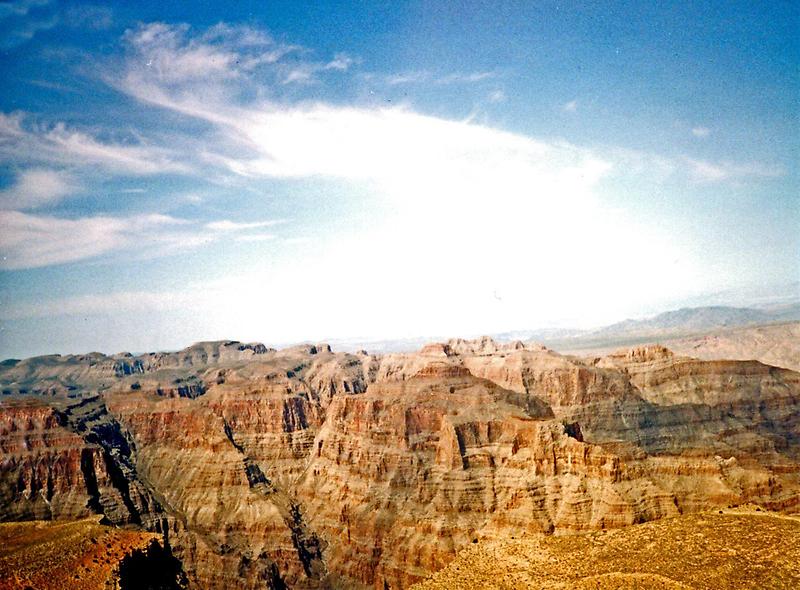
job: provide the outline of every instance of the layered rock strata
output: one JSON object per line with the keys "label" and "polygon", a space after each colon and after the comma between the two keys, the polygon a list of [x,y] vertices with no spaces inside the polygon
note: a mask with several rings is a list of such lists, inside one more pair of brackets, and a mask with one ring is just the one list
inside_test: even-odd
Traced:
{"label": "layered rock strata", "polygon": [[109,522],[169,534],[172,548],[193,588],[404,588],[445,565],[476,539],[614,528],[689,512],[752,501],[789,513],[800,508],[800,374],[753,362],[703,361],[677,356],[657,346],[596,358],[567,357],[529,343],[499,344],[485,338],[428,345],[418,353],[383,355],[333,353],[327,345],[306,345],[280,351],[233,341],[201,343],[177,353],[58,356],[4,362],[0,368],[0,516],[3,520],[80,518],[95,513]]}

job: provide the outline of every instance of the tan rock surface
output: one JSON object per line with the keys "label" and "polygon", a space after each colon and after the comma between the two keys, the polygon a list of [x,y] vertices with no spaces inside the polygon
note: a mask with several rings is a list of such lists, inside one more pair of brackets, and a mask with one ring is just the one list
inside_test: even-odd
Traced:
{"label": "tan rock surface", "polygon": [[583,346],[580,340],[557,350],[565,353],[584,357],[608,355],[619,350],[651,344],[659,344],[665,346],[677,354],[704,360],[756,360],[769,365],[800,371],[800,321],[736,328],[716,329],[689,336],[651,335],[637,338],[635,342],[623,343],[609,343],[597,345]]}
{"label": "tan rock surface", "polygon": [[617,530],[566,536],[530,536],[522,538],[484,541],[469,547],[444,569],[412,588],[416,590],[453,590],[465,588],[480,588],[488,590],[581,588],[602,590],[623,589],[724,589],[755,588],[790,589],[800,587],[800,520],[764,513],[727,511],[723,514],[708,513],[670,518]]}
{"label": "tan rock surface", "polygon": [[98,517],[75,521],[0,523],[0,590],[22,590],[30,587],[39,590],[104,590],[119,582],[120,565],[126,558],[130,559],[135,551],[146,552],[151,543],[158,540],[158,535],[131,530],[116,529],[98,524]]}
{"label": "tan rock surface", "polygon": [[714,331],[708,334],[690,338],[671,340],[666,343],[676,353],[705,360],[727,359],[732,360],[757,360],[769,365],[800,371],[800,321],[782,324],[778,324],[731,330]]}

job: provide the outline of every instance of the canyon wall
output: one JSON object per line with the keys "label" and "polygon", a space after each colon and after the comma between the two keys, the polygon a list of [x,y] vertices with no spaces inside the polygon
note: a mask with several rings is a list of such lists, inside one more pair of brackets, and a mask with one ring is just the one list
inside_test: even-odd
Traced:
{"label": "canyon wall", "polygon": [[97,513],[108,522],[167,534],[192,588],[405,588],[448,564],[458,551],[480,539],[505,538],[529,532],[559,532],[607,529],[700,510],[751,502],[791,513],[800,509],[800,373],[747,361],[702,361],[678,356],[661,347],[647,347],[599,358],[567,357],[529,343],[499,344],[487,338],[432,344],[413,354],[376,355],[333,353],[327,345],[308,345],[278,351],[259,345],[228,341],[198,344],[177,353],[57,356],[3,362],[0,368],[0,516],[1,520],[74,519]]}

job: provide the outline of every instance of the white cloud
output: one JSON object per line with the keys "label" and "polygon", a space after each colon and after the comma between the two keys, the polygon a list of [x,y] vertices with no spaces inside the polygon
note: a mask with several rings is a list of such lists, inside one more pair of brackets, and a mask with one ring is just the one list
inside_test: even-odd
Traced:
{"label": "white cloud", "polygon": [[[414,70],[380,77],[385,84],[392,86],[426,82],[439,85],[468,84],[480,82],[496,78],[497,74],[494,72],[484,71],[465,73],[461,72],[457,72],[441,75],[437,75],[429,71],[423,70]],[[375,75],[369,75],[371,78]]]}
{"label": "white cloud", "polygon": [[325,65],[325,69],[331,70],[346,71],[353,65],[354,61],[351,57],[344,53],[339,53],[334,56],[334,59],[329,62]]}
{"label": "white cloud", "polygon": [[[260,48],[277,45],[274,41],[265,31],[245,25],[231,25],[225,22],[221,22],[206,31],[201,37],[202,42],[215,43],[227,43],[242,47],[255,47]],[[296,46],[289,45],[285,45],[286,48],[296,48]],[[145,25],[144,28],[146,28],[151,25]]]}
{"label": "white cloud", "polygon": [[284,76],[282,82],[284,84],[317,82],[316,77],[319,73],[327,71],[334,71],[343,72],[348,70],[355,62],[352,58],[343,53],[339,53],[330,61],[326,63],[304,62],[298,63],[289,67]]}
{"label": "white cloud", "polygon": [[689,159],[688,161],[690,168],[692,177],[696,180],[702,182],[716,182],[730,178],[730,171],[724,167],[706,161]]}
{"label": "white cloud", "polygon": [[[340,282],[341,260],[357,260],[360,268],[369,268],[370,280],[361,297],[359,313],[340,316],[310,310],[307,320],[320,334],[372,333],[391,334],[408,329],[421,333],[458,331],[464,317],[473,317],[478,309],[487,329],[528,323],[539,310],[579,308],[587,284],[605,284],[605,264],[587,264],[587,260],[625,260],[643,270],[639,277],[621,277],[613,290],[597,295],[597,308],[619,306],[621,291],[629,298],[657,294],[670,284],[687,284],[692,271],[690,261],[677,267],[671,262],[684,257],[667,238],[601,206],[594,191],[599,181],[616,172],[614,161],[590,150],[562,142],[537,140],[486,126],[422,115],[407,108],[336,107],[319,103],[293,106],[263,102],[256,104],[202,103],[189,96],[160,86],[140,98],[211,123],[238,151],[215,154],[215,162],[244,177],[313,178],[340,179],[369,194],[370,228],[318,237],[325,245],[308,252],[301,272],[291,267],[271,268],[261,276],[242,279],[242,283],[278,308],[319,307],[295,293],[290,301],[265,287],[271,283],[298,284],[311,275],[319,285]],[[349,290],[329,295],[324,309],[352,309]],[[290,333],[298,327],[281,324],[282,318],[263,318],[271,334]],[[386,317],[385,309],[419,308],[413,320]],[[244,305],[237,316],[226,318],[231,331],[254,311]],[[495,289],[505,294],[501,308],[487,313]],[[630,245],[644,242],[658,245],[643,251]],[[558,283],[554,291],[538,284]],[[474,284],[476,275],[486,290]]]}
{"label": "white cloud", "polygon": [[498,89],[493,91],[489,94],[488,99],[490,103],[500,103],[506,101],[506,95],[503,91]]}
{"label": "white cloud", "polygon": [[[429,285],[430,305],[441,308],[446,292],[459,292],[448,321],[457,328],[459,318],[487,305],[472,281],[477,272],[488,289],[489,302],[495,288],[506,295],[495,319],[517,325],[535,309],[579,309],[587,284],[606,284],[606,266],[586,261],[626,260],[642,270],[641,275],[620,278],[612,290],[596,295],[593,309],[619,307],[632,300],[648,300],[697,281],[692,257],[680,244],[657,228],[641,226],[621,212],[609,209],[597,198],[598,183],[614,175],[628,176],[634,163],[639,178],[652,181],[650,170],[660,179],[692,170],[691,162],[600,147],[588,149],[558,141],[543,141],[484,125],[423,115],[408,108],[339,107],[328,104],[229,100],[241,80],[211,81],[202,102],[192,94],[139,72],[136,87],[122,86],[139,99],[211,123],[226,147],[204,155],[207,161],[245,178],[316,178],[343,181],[367,196],[372,227],[315,237],[323,245],[304,262],[304,274],[322,283],[337,281],[334,271],[342,260],[358,260],[361,267],[370,269],[374,303],[366,315],[381,316],[383,307],[429,306],[416,289],[405,285],[397,277],[415,276],[415,283]],[[356,327],[334,326],[334,319],[322,315],[314,320],[334,334]],[[420,314],[417,329],[429,331],[437,320],[435,311]],[[436,264],[437,255],[457,251],[460,255],[443,267]],[[285,282],[294,269],[268,272],[272,281]],[[539,280],[558,283],[558,290],[539,289]],[[568,111],[578,109],[577,98],[562,106]],[[644,251],[631,246],[639,243],[658,244]],[[408,78],[429,76],[422,72],[404,75]],[[349,304],[344,300],[336,303],[346,310]],[[536,267],[532,274],[520,270]]]}
{"label": "white cloud", "polygon": [[222,44],[211,44],[196,40],[186,43],[186,37],[189,30],[189,25],[169,25],[162,23],[152,23],[127,32],[125,38],[128,44],[134,48],[139,67],[147,68],[151,75],[163,83],[173,83],[212,77],[228,78],[237,76],[240,69],[239,54]]}
{"label": "white cloud", "polygon": [[290,244],[307,244],[312,242],[311,238],[303,237],[292,237],[290,238],[286,238],[282,240],[283,243]]}
{"label": "white cloud", "polygon": [[146,236],[150,245],[171,246],[188,243],[199,237],[183,232],[173,232],[187,223],[183,220],[158,214],[138,215],[126,218],[99,216],[71,219],[27,214],[16,211],[0,211],[0,227],[4,228],[0,236],[0,268],[5,269],[31,268],[76,261],[94,257],[116,250],[144,248],[148,243],[141,239]]}
{"label": "white cloud", "polygon": [[213,231],[220,231],[224,232],[245,230],[268,227],[285,222],[282,220],[273,220],[254,222],[235,222],[228,220],[220,220],[218,221],[210,222],[205,225],[206,228]]}
{"label": "white cloud", "polygon": [[306,83],[312,81],[315,73],[321,68],[310,64],[301,64],[290,69],[283,79],[282,84],[301,83]]}
{"label": "white cloud", "polygon": [[59,24],[60,20],[59,15],[52,12],[37,10],[48,5],[50,0],[24,0],[20,1],[0,3],[0,24],[3,28],[2,35],[0,39],[0,48],[11,49],[30,41],[38,32],[51,29]]}
{"label": "white cloud", "polygon": [[0,320],[16,320],[30,318],[55,317],[63,315],[75,315],[84,316],[111,313],[166,311],[172,309],[195,307],[198,305],[198,299],[192,288],[177,292],[162,292],[130,291],[120,292],[104,295],[96,295],[92,294],[54,300],[34,302],[13,302],[0,309]]}
{"label": "white cloud", "polygon": [[56,203],[79,188],[73,178],[68,173],[47,169],[34,168],[20,172],[17,177],[13,186],[0,192],[0,209],[31,209]]}
{"label": "white cloud", "polygon": [[227,220],[214,221],[203,224],[162,214],[142,214],[125,217],[102,215],[72,219],[4,210],[0,210],[0,269],[15,269],[32,268],[84,260],[115,252],[125,252],[137,258],[151,258],[194,248],[231,237],[240,242],[266,241],[275,238],[273,234],[261,233],[237,235],[241,232],[272,227],[286,220],[273,220],[238,223]]}
{"label": "white cloud", "polygon": [[736,181],[751,178],[773,178],[783,176],[785,172],[780,166],[770,166],[759,163],[710,162],[705,160],[686,158],[691,178],[699,183],[712,183],[726,181]]}
{"label": "white cloud", "polygon": [[14,2],[6,2],[0,3],[0,19],[6,18],[10,16],[24,16],[28,14],[31,9],[48,5],[51,0],[19,0]]}
{"label": "white cloud", "polygon": [[30,79],[26,81],[32,85],[51,90],[55,90],[59,92],[66,93],[76,93],[78,92],[75,88],[48,80],[34,79]]}
{"label": "white cloud", "polygon": [[196,33],[187,25],[174,25],[162,23],[149,23],[126,32],[124,39],[128,49],[127,74],[123,80],[116,80],[114,84],[141,98],[154,91],[156,85],[182,91],[186,95],[193,94],[197,87],[202,87],[205,98],[233,100],[236,93],[228,94],[230,87],[225,84],[234,80],[243,85],[247,76],[257,71],[283,84],[313,82],[317,74],[327,71],[347,71],[355,61],[345,53],[338,53],[328,62],[306,61],[299,57],[309,52],[300,46],[278,43],[265,33],[247,26],[233,26],[222,23],[203,33]]}
{"label": "white cloud", "polygon": [[398,74],[393,74],[385,77],[386,84],[393,86],[419,82],[429,78],[430,74],[424,71],[414,71]]}
{"label": "white cloud", "polygon": [[563,104],[560,109],[564,112],[574,112],[576,111],[578,107],[578,103],[577,99],[575,99]]}
{"label": "white cloud", "polygon": [[482,81],[493,78],[497,75],[493,72],[481,71],[480,72],[462,73],[452,73],[441,77],[436,80],[436,83],[441,84],[473,83]]}
{"label": "white cloud", "polygon": [[[262,98],[279,90],[285,77],[305,63],[264,56],[276,48],[255,32],[224,30],[202,33],[166,26],[146,26],[128,38],[132,48],[116,86],[142,101],[209,122],[215,139],[200,157],[211,167],[223,167],[244,178],[312,178],[337,182],[363,198],[365,222],[314,235],[312,245],[297,239],[295,248],[304,250],[302,266],[288,256],[240,277],[224,277],[219,285],[194,292],[191,306],[227,311],[211,314],[209,331],[292,339],[303,329],[295,315],[272,310],[301,309],[307,338],[363,333],[386,336],[460,332],[468,317],[471,329],[491,331],[537,324],[544,317],[568,313],[605,314],[610,318],[636,301],[651,301],[697,282],[702,273],[694,266],[691,251],[663,228],[644,225],[599,200],[599,184],[616,175],[629,175],[628,162],[635,162],[644,178],[653,163],[663,177],[696,169],[720,181],[747,167],[626,154],[604,147],[589,149],[554,140],[543,141],[484,125],[423,115],[408,108],[345,107]],[[272,234],[242,233],[273,222],[217,220],[204,227],[171,228],[170,234],[196,239],[205,229],[206,239],[268,240]],[[254,68],[269,65],[273,84],[249,103],[241,98]],[[320,289],[276,289],[274,285],[307,285],[344,285],[319,295]],[[180,72],[166,73],[151,64],[180,64]],[[153,294],[153,306],[173,295]],[[231,63],[232,71],[220,72],[217,62]],[[621,261],[636,273],[617,272]],[[291,239],[277,241],[279,247],[293,243]],[[576,99],[563,106],[577,110]],[[136,241],[118,238],[124,247]],[[414,313],[386,313],[409,309]]]}
{"label": "white cloud", "polygon": [[0,159],[16,163],[26,162],[68,165],[80,167],[100,167],[111,172],[134,175],[148,175],[160,173],[185,173],[190,170],[186,164],[178,162],[175,156],[167,149],[143,144],[132,145],[102,142],[83,132],[69,128],[63,123],[47,126],[29,122],[29,116],[18,112],[13,114],[0,113]]}
{"label": "white cloud", "polygon": [[268,234],[263,233],[259,234],[249,234],[238,236],[235,239],[240,242],[254,242],[271,241],[277,237],[273,234]]}
{"label": "white cloud", "polygon": [[699,138],[705,138],[709,136],[711,132],[710,128],[699,126],[691,129],[692,135]]}

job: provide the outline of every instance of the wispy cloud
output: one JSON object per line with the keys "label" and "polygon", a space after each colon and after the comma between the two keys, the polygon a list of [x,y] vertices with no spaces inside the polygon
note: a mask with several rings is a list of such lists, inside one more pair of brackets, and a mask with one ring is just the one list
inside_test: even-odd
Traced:
{"label": "wispy cloud", "polygon": [[189,193],[184,195],[183,199],[187,202],[194,204],[199,204],[204,200],[203,196],[196,193]]}
{"label": "wispy cloud", "polygon": [[191,308],[198,304],[198,298],[191,288],[180,291],[151,292],[147,291],[126,291],[103,295],[92,294],[54,300],[33,302],[13,302],[0,309],[0,319],[5,321],[31,318],[54,317],[65,315],[89,315],[137,311],[164,311],[172,309]]}
{"label": "wispy cloud", "polygon": [[506,101],[506,93],[502,90],[498,89],[493,91],[489,94],[488,99],[490,103],[500,103]]}
{"label": "wispy cloud", "polygon": [[107,6],[91,5],[76,5],[68,8],[65,13],[64,18],[64,23],[71,27],[83,29],[103,30],[111,27],[113,23],[113,12],[111,8]]}
{"label": "wispy cloud", "polygon": [[[207,92],[211,92],[211,98],[233,100],[249,75],[258,72],[277,84],[312,83],[322,72],[345,72],[356,62],[354,58],[344,53],[337,53],[328,62],[304,59],[310,52],[301,46],[277,42],[264,32],[250,27],[220,24],[202,33],[196,33],[187,25],[173,25],[162,23],[149,23],[127,32],[124,39],[128,49],[127,73],[124,79],[114,82],[125,90],[142,98],[154,92],[162,94],[167,90],[191,93],[193,85],[200,85]],[[236,89],[227,84],[234,80],[240,85]]]}
{"label": "wispy cloud", "polygon": [[282,79],[282,84],[303,83],[309,83],[315,80],[315,74],[321,70],[322,66],[318,64],[298,64],[287,71],[286,75]]}
{"label": "wispy cloud", "polygon": [[384,80],[386,84],[392,86],[419,82],[430,78],[430,73],[423,71],[414,71],[397,74],[392,74],[385,77]]}
{"label": "wispy cloud", "polygon": [[49,80],[31,79],[26,82],[38,87],[56,91],[61,92],[67,92],[72,93],[79,92],[74,88],[70,87],[66,85],[55,82]]}
{"label": "wispy cloud", "polygon": [[261,234],[247,234],[235,237],[235,239],[240,242],[254,242],[271,241],[277,237],[273,234],[259,233]]}
{"label": "wispy cloud", "polygon": [[[207,162],[243,177],[288,177],[321,176],[379,183],[385,193],[429,194],[435,186],[441,195],[477,193],[479,188],[497,195],[499,186],[516,195],[522,186],[537,196],[553,190],[564,192],[552,183],[553,176],[575,175],[567,185],[573,187],[596,177],[596,170],[614,168],[613,149],[604,153],[556,142],[544,142],[479,125],[421,115],[406,108],[379,109],[359,107],[335,107],[321,103],[294,105],[285,101],[243,100],[240,92],[250,84],[248,68],[237,64],[258,58],[258,51],[275,49],[268,38],[257,38],[253,44],[240,43],[230,29],[213,44],[209,33],[193,32],[188,28],[157,24],[144,26],[126,36],[133,47],[119,87],[136,98],[211,123],[228,147],[202,154]],[[667,166],[662,165],[668,158],[652,157],[640,158],[641,162],[657,161],[660,176],[667,167],[697,180],[717,181],[750,175],[767,177],[778,172],[765,167],[718,164],[696,160],[674,160]],[[398,84],[425,79],[441,83],[476,82],[492,78],[493,72],[458,73],[436,78],[423,71],[404,73],[386,82]],[[154,63],[183,64],[169,76],[141,64],[145,58]],[[564,112],[575,112],[580,104],[576,98],[560,106]],[[278,69],[273,80],[279,85],[286,70]],[[499,101],[505,96],[496,90],[490,97]],[[294,74],[299,82],[304,75],[302,68]],[[221,63],[226,64],[225,71],[216,75]],[[502,169],[514,169],[512,174],[503,174]],[[506,182],[515,177],[517,184]]]}
{"label": "wispy cloud", "polygon": [[448,84],[471,83],[479,82],[493,78],[497,75],[494,72],[484,71],[479,72],[459,73],[452,73],[438,78],[434,81],[439,84]]}
{"label": "wispy cloud", "polygon": [[240,223],[224,220],[201,223],[162,214],[144,214],[122,217],[103,215],[70,219],[45,215],[35,215],[18,211],[0,210],[0,269],[8,270],[39,267],[91,259],[114,252],[129,252],[139,257],[149,258],[187,250],[229,238],[239,241],[264,241],[276,237],[267,233],[241,234],[246,231],[271,227],[285,222],[285,220],[274,220]]}
{"label": "wispy cloud", "polygon": [[[408,108],[339,107],[326,104],[263,100],[261,93],[244,92],[256,83],[254,72],[268,67],[275,89],[295,62],[288,63],[286,56],[300,49],[277,43],[261,31],[222,24],[205,31],[193,31],[187,26],[156,23],[142,26],[124,35],[129,50],[116,78],[110,71],[107,78],[118,88],[136,98],[211,124],[214,146],[196,151],[194,164],[179,161],[170,150],[153,145],[102,142],[87,133],[58,124],[49,127],[27,122],[24,114],[0,115],[0,156],[35,162],[47,161],[73,165],[93,163],[120,174],[146,174],[220,168],[243,178],[262,177],[282,178],[317,177],[345,180],[368,187],[378,206],[387,206],[395,217],[419,225],[419,207],[424,207],[432,224],[443,218],[450,219],[457,235],[487,227],[503,228],[493,239],[508,241],[509,234],[530,235],[535,225],[538,240],[560,242],[557,225],[547,220],[576,217],[576,211],[583,211],[575,224],[592,236],[591,212],[598,206],[593,189],[601,179],[624,170],[612,150],[587,149],[560,141],[543,141],[477,124],[423,115]],[[20,245],[27,240],[6,241],[7,266],[15,268],[77,260],[130,245],[137,226],[112,218],[55,219],[8,212],[5,220],[18,236],[39,227],[28,242],[42,241],[43,247],[27,251]],[[238,222],[226,219],[179,227],[176,220],[172,219],[169,231],[156,232],[167,243],[205,243],[236,231],[235,240],[271,240],[271,234],[246,232],[275,225],[276,221]],[[750,175],[770,176],[779,172],[753,165],[741,166],[686,159],[678,163],[697,181],[720,181]],[[447,84],[491,79],[490,71],[446,76]],[[106,225],[95,246],[71,242],[70,234],[91,235],[97,225]],[[350,59],[338,54],[321,67],[339,71],[350,67]],[[577,108],[577,99],[563,105],[568,112]],[[485,206],[490,194],[493,207]]]}
{"label": "wispy cloud", "polygon": [[55,203],[77,190],[78,186],[74,179],[68,173],[48,169],[32,168],[19,173],[13,185],[8,189],[0,191],[0,209],[31,209]]}
{"label": "wispy cloud", "polygon": [[709,136],[711,132],[710,128],[699,126],[691,129],[692,135],[699,138],[705,138]]}
{"label": "wispy cloud", "polygon": [[29,163],[70,165],[80,167],[99,166],[108,171],[122,174],[143,175],[162,173],[187,173],[190,167],[179,161],[168,149],[144,144],[124,144],[103,142],[82,131],[68,128],[63,122],[48,126],[30,121],[30,116],[17,112],[12,114],[0,113],[0,160],[17,164]]}
{"label": "wispy cloud", "polygon": [[283,220],[271,220],[255,222],[235,222],[228,220],[221,220],[217,221],[206,223],[205,227],[210,230],[226,232],[246,230],[260,228],[269,227],[286,222]]}
{"label": "wispy cloud", "polygon": [[772,166],[756,163],[710,162],[706,160],[687,158],[686,160],[691,177],[696,181],[702,183],[712,183],[726,181],[737,181],[749,178],[775,178],[785,175],[785,170],[778,166]]}
{"label": "wispy cloud", "polygon": [[343,72],[348,70],[355,61],[344,53],[335,55],[334,59],[326,63],[304,62],[293,64],[287,71],[282,81],[283,84],[300,83],[308,83],[316,81],[316,77],[319,73],[327,71],[334,71]]}
{"label": "wispy cloud", "polygon": [[186,243],[187,234],[167,231],[186,225],[185,221],[162,215],[139,215],[123,218],[98,216],[70,219],[27,214],[16,211],[0,211],[0,225],[3,229],[0,239],[0,268],[7,269],[31,268],[76,261],[94,257],[116,250],[141,247],[143,236],[149,236],[149,243],[172,244]]}
{"label": "wispy cloud", "polygon": [[565,103],[561,107],[562,112],[575,112],[578,107],[578,101],[579,100],[575,99]]}
{"label": "wispy cloud", "polygon": [[113,21],[111,8],[103,6],[78,4],[66,7],[50,0],[8,0],[0,3],[0,48],[12,49],[28,42],[41,32],[63,26],[81,29],[103,30],[109,28]]}
{"label": "wispy cloud", "polygon": [[46,6],[50,4],[50,0],[18,0],[14,1],[7,1],[0,3],[0,20],[12,16],[25,16],[33,9],[40,7]]}
{"label": "wispy cloud", "polygon": [[[200,79],[236,77],[240,71],[250,69],[258,63],[258,57],[266,61],[270,60],[270,53],[261,52],[251,55],[249,60],[241,63],[240,55],[223,42],[212,44],[200,39],[186,42],[189,25],[170,25],[162,23],[152,23],[126,33],[125,40],[134,53],[131,57],[132,62],[141,67],[146,68],[150,76],[162,83],[177,83]],[[222,40],[230,38],[231,34],[228,29],[213,32],[213,37]],[[254,42],[253,46],[261,47]]]}
{"label": "wispy cloud", "polygon": [[498,77],[495,72],[484,71],[463,73],[457,72],[441,75],[437,75],[429,71],[423,70],[417,70],[387,75],[382,77],[384,83],[391,86],[419,83],[425,82],[438,85],[467,84],[479,82]]}
{"label": "wispy cloud", "polygon": [[54,28],[60,21],[59,15],[51,11],[44,9],[50,4],[49,0],[24,0],[0,3],[0,48],[7,49],[12,49],[30,41],[37,33]]}
{"label": "wispy cloud", "polygon": [[337,53],[334,57],[334,59],[325,64],[324,69],[331,70],[345,71],[349,69],[354,63],[354,59],[344,53]]}

